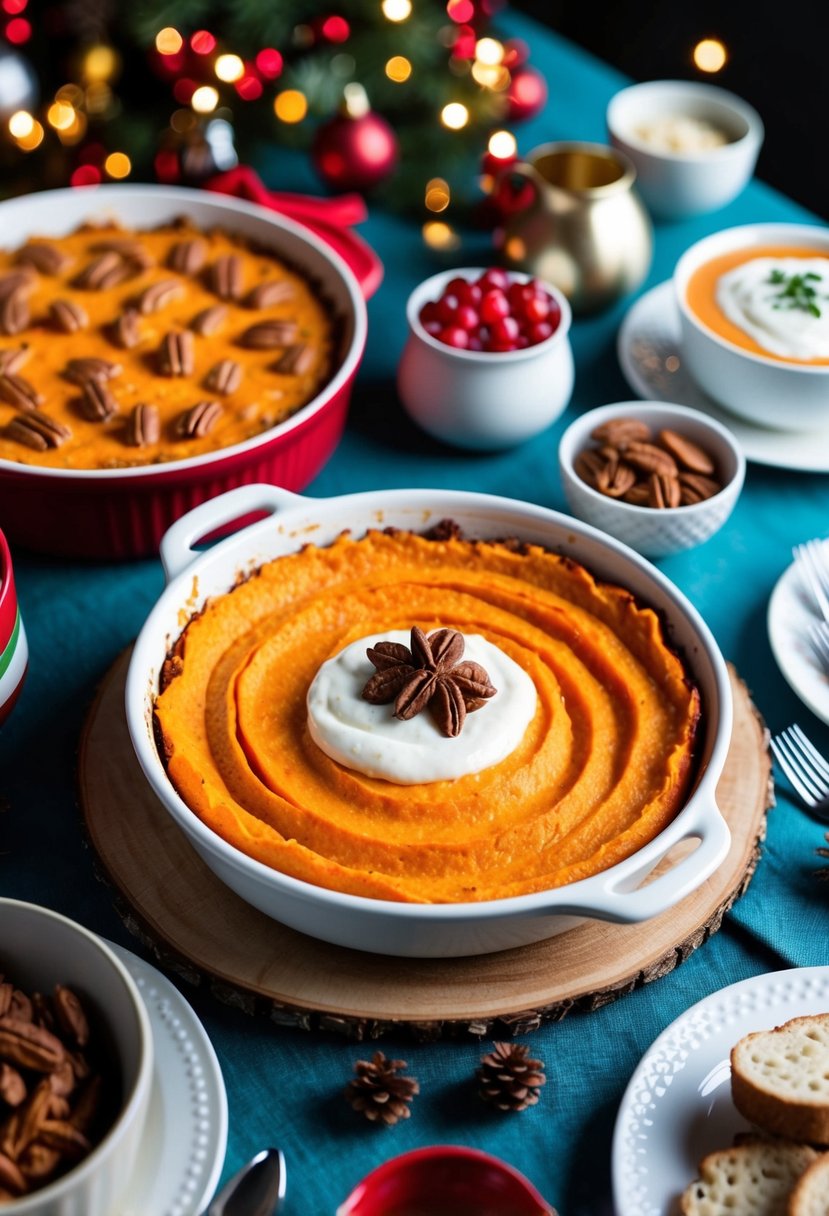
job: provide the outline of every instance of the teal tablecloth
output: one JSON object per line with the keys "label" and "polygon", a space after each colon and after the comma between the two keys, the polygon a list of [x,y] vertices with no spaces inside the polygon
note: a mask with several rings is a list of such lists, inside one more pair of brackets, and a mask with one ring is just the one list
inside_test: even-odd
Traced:
{"label": "teal tablecloth", "polygon": [[[211,1036],[222,1065],[229,1098],[230,1128],[225,1175],[265,1143],[282,1146],[289,1161],[288,1216],[330,1215],[355,1183],[379,1162],[410,1148],[435,1143],[462,1143],[492,1151],[522,1169],[564,1216],[607,1216],[611,1209],[609,1160],[614,1116],[631,1071],[654,1037],[688,1006],[725,984],[766,970],[829,963],[829,888],[814,877],[824,829],[780,790],[757,875],[716,936],[673,973],[593,1013],[573,1013],[524,1037],[546,1064],[548,1081],[539,1106],[514,1117],[499,1117],[476,1100],[472,1074],[486,1045],[473,1038],[424,1045],[402,1038],[383,1041],[387,1053],[404,1057],[422,1085],[410,1120],[380,1131],[353,1114],[340,1097],[355,1060],[367,1050],[333,1035],[287,1031],[221,1004],[205,990],[182,986]],[[71,564],[15,553],[20,602],[32,652],[29,684],[0,741],[0,891],[52,906],[142,954],[118,918],[109,888],[96,881],[92,854],[83,842],[75,801],[76,750],[82,722],[99,678],[135,635],[163,585],[158,561],[118,566]],[[570,418],[593,405],[631,397],[615,360],[615,335],[630,299],[596,318],[575,323],[576,390],[568,412],[551,430],[516,451],[494,455],[463,455],[427,439],[405,417],[395,397],[392,374],[404,340],[404,301],[410,289],[432,269],[416,226],[376,210],[361,230],[386,262],[386,281],[370,305],[370,336],[346,435],[333,459],[307,491],[316,497],[378,487],[456,487],[488,491],[565,509],[556,466],[557,439]],[[750,466],[743,495],[728,525],[706,545],[658,564],[701,609],[725,653],[736,665],[773,731],[796,719],[829,751],[829,733],[795,698],[775,666],[767,640],[765,614],[770,590],[790,560],[792,543],[829,531],[829,477]],[[548,76],[550,96],[547,112],[520,130],[522,151],[550,138],[604,139],[604,108],[623,78],[529,21],[510,14],[509,31],[530,41],[533,61]],[[692,241],[716,229],[756,220],[812,220],[801,209],[758,182],[717,215],[657,227],[655,260],[645,289],[668,278],[678,256]],[[272,186],[317,190],[309,169],[270,150],[259,167]],[[457,255],[457,263],[474,261],[469,246]]]}

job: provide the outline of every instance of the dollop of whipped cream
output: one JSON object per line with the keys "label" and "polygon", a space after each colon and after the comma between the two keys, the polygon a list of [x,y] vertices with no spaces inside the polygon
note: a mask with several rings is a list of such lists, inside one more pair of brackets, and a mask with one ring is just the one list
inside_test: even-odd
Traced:
{"label": "dollop of whipped cream", "polygon": [[359,639],[322,664],[309,689],[306,702],[309,733],[317,746],[336,762],[372,777],[379,777],[400,785],[436,782],[479,772],[500,762],[518,746],[536,711],[537,695],[533,680],[515,661],[481,635],[464,633],[464,658],[484,666],[498,692],[479,709],[469,714],[459,737],[443,736],[427,711],[405,721],[393,717],[393,704],[375,705],[363,699],[362,690],[375,671],[365,652],[383,640],[409,645],[409,631],[392,631]]}
{"label": "dollop of whipped cream", "polygon": [[[829,357],[829,257],[804,258],[759,257],[746,262],[723,274],[717,282],[716,300],[725,315],[764,349],[782,358],[805,360]],[[799,276],[800,286],[793,292],[790,288],[794,276]],[[814,296],[805,291],[810,288]]]}

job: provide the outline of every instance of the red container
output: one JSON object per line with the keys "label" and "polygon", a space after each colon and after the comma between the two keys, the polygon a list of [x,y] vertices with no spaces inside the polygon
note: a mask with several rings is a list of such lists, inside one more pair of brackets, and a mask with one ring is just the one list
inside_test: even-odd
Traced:
{"label": "red container", "polygon": [[26,637],[19,611],[10,552],[5,536],[0,530],[0,726],[6,720],[20,693],[27,670],[28,660],[28,650]]}
{"label": "red container", "polygon": [[[116,470],[71,470],[43,468],[0,459],[0,523],[11,540],[32,549],[66,557],[125,559],[155,554],[164,531],[184,512],[219,493],[248,483],[267,482],[293,490],[303,489],[334,452],[344,427],[352,385],[365,347],[367,324],[362,287],[342,255],[348,251],[348,233],[338,233],[338,253],[318,235],[302,225],[255,204],[216,194],[158,186],[107,185],[92,189],[51,191],[0,203],[0,229],[5,246],[17,246],[31,236],[61,236],[85,222],[113,218],[130,228],[153,227],[185,214],[203,228],[220,227],[272,248],[317,284],[343,324],[339,368],[320,394],[286,421],[243,443],[185,460]],[[361,270],[365,259],[354,260]]]}
{"label": "red container", "polygon": [[435,1146],[412,1151],[391,1159],[366,1176],[337,1210],[336,1216],[556,1216],[554,1211],[526,1178],[506,1162],[482,1151],[461,1146]]}

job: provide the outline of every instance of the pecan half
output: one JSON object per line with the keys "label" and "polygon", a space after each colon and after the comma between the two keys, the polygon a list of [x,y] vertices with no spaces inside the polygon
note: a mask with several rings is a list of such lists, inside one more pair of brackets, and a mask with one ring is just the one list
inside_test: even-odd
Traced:
{"label": "pecan half", "polygon": [[648,474],[653,473],[676,476],[678,472],[676,462],[670,454],[652,443],[640,441],[631,441],[625,443],[624,452],[625,458],[628,463]]}
{"label": "pecan half", "polygon": [[243,266],[241,257],[235,254],[227,254],[221,256],[210,266],[208,276],[209,287],[222,299],[229,300],[237,299],[242,295],[243,285]]}
{"label": "pecan half", "polygon": [[679,506],[681,502],[681,496],[680,485],[677,477],[673,475],[667,475],[654,472],[648,477],[649,502],[650,506],[657,509],[673,508]]}
{"label": "pecan half", "polygon": [[597,450],[588,448],[577,455],[574,461],[574,467],[578,476],[588,484],[595,488],[597,476],[605,466],[606,461]]}
{"label": "pecan half", "polygon": [[49,313],[53,323],[57,329],[65,333],[74,333],[88,327],[89,323],[88,315],[83,307],[74,301],[66,299],[57,299],[50,304]]}
{"label": "pecan half", "polygon": [[110,249],[94,258],[74,279],[74,285],[81,289],[92,290],[105,290],[126,280],[134,273],[134,266],[118,252]]}
{"label": "pecan half", "polygon": [[201,401],[180,416],[178,424],[178,433],[185,438],[201,438],[208,434],[213,428],[223,413],[223,409],[220,403],[216,401]]}
{"label": "pecan half", "polygon": [[39,1142],[48,1148],[55,1150],[62,1156],[77,1160],[89,1153],[92,1147],[88,1138],[77,1128],[67,1121],[52,1119],[47,1119],[41,1123],[38,1135]]}
{"label": "pecan half", "polygon": [[26,1179],[17,1165],[9,1156],[0,1151],[0,1186],[6,1190],[12,1195],[22,1195],[28,1188]]}
{"label": "pecan half", "polygon": [[233,393],[241,383],[243,375],[243,369],[239,363],[231,359],[224,359],[213,366],[208,373],[204,381],[205,387],[212,391],[225,395]]}
{"label": "pecan half", "polygon": [[304,343],[300,343],[288,347],[274,365],[274,370],[282,374],[301,375],[310,371],[314,364],[316,356],[316,349],[312,346]]}
{"label": "pecan half", "polygon": [[651,437],[650,428],[647,424],[636,419],[624,418],[611,419],[597,427],[591,433],[591,437],[601,443],[607,443],[621,449],[627,444],[633,441],[648,441]]}
{"label": "pecan half", "polygon": [[206,241],[202,238],[198,237],[178,242],[172,246],[168,258],[168,266],[176,272],[186,275],[195,275],[202,269],[206,262],[208,253],[208,246]]}
{"label": "pecan half", "polygon": [[38,242],[25,245],[18,253],[16,259],[18,264],[30,266],[42,274],[50,276],[56,275],[68,267],[73,260],[71,256],[57,246],[48,243]]}
{"label": "pecan half", "polygon": [[24,294],[20,289],[5,295],[0,301],[0,332],[9,335],[17,334],[26,329],[30,321],[30,310],[28,302]]}
{"label": "pecan half", "polygon": [[680,468],[697,474],[710,475],[715,472],[715,463],[708,453],[698,445],[685,437],[670,429],[662,429],[658,435],[658,439],[662,446],[673,456]]}
{"label": "pecan half", "polygon": [[189,331],[167,333],[160,346],[158,356],[158,366],[161,374],[174,377],[179,376],[189,376],[193,374],[195,363],[195,354],[193,334]]}
{"label": "pecan half", "polygon": [[607,496],[620,499],[635,484],[637,476],[633,468],[628,464],[616,457],[615,459],[607,461],[603,469],[596,475],[595,488]]}
{"label": "pecan half", "polygon": [[62,984],[56,984],[53,991],[53,999],[54,1009],[57,1021],[64,1038],[72,1039],[78,1047],[84,1048],[89,1043],[89,1024],[86,1014],[78,997],[72,990]]}
{"label": "pecan half", "polygon": [[687,472],[680,472],[679,480],[682,505],[691,505],[704,501],[720,492],[722,488],[721,484],[717,481],[704,475]]}
{"label": "pecan half", "polygon": [[193,318],[190,327],[193,331],[202,336],[211,336],[219,332],[228,317],[228,309],[226,305],[217,304],[201,311]]}
{"label": "pecan half", "polygon": [[0,299],[19,291],[28,292],[33,287],[36,277],[34,271],[29,267],[11,271],[0,276]]}
{"label": "pecan half", "polygon": [[49,1031],[32,1023],[8,1014],[0,1018],[0,1058],[17,1067],[29,1068],[37,1072],[49,1072],[61,1063],[65,1055],[65,1050],[59,1039]]}
{"label": "pecan half", "polygon": [[166,279],[150,284],[137,299],[137,306],[140,313],[146,315],[156,312],[165,307],[171,302],[184,294],[184,287],[178,280]]}
{"label": "pecan half", "polygon": [[105,381],[91,379],[85,382],[79,404],[80,413],[87,421],[94,422],[106,421],[118,411],[117,401]]}
{"label": "pecan half", "polygon": [[134,264],[135,268],[142,271],[150,268],[155,265],[155,259],[148,249],[138,240],[134,238],[109,238],[95,242],[90,248],[96,252],[113,252],[130,262]]}
{"label": "pecan half", "polygon": [[121,374],[122,368],[120,364],[104,359],[92,357],[71,358],[64,369],[64,376],[74,383],[82,385],[89,379],[108,380]]}
{"label": "pecan half", "polygon": [[125,441],[129,446],[138,447],[145,447],[158,442],[160,435],[160,419],[159,412],[156,406],[150,403],[139,403],[133,409],[127,420],[125,435]]}
{"label": "pecan half", "polygon": [[269,320],[257,323],[247,328],[240,337],[240,344],[250,349],[270,349],[289,346],[294,342],[298,333],[298,328],[295,320]]}
{"label": "pecan half", "polygon": [[131,349],[139,344],[141,340],[141,336],[138,319],[139,315],[135,308],[126,308],[111,326],[111,335],[115,344],[125,349]]}
{"label": "pecan half", "polygon": [[18,372],[27,362],[32,352],[32,348],[25,344],[18,347],[13,347],[0,351],[0,374],[13,374]]}
{"label": "pecan half", "polygon": [[38,410],[33,410],[27,413],[18,415],[7,424],[6,433],[7,438],[23,444],[35,450],[43,451],[61,446],[72,434],[70,429]]}
{"label": "pecan half", "polygon": [[0,983],[0,1018],[8,1012],[11,1005],[12,995],[14,990],[12,984],[6,980]]}
{"label": "pecan half", "polygon": [[15,1142],[14,1156],[18,1158],[38,1136],[41,1124],[48,1116],[53,1095],[48,1077],[43,1078],[29,1095],[18,1111],[19,1120]]}
{"label": "pecan half", "polygon": [[0,1099],[11,1107],[17,1107],[24,1101],[27,1095],[26,1083],[18,1070],[6,1062],[0,1064]]}
{"label": "pecan half", "polygon": [[293,298],[294,294],[293,284],[286,280],[274,280],[258,284],[249,292],[244,301],[245,306],[251,309],[261,309],[271,307],[277,304],[285,302]]}
{"label": "pecan half", "polygon": [[5,372],[0,375],[0,399],[24,411],[33,410],[43,402],[43,397],[27,379],[19,374]]}
{"label": "pecan half", "polygon": [[650,493],[647,481],[642,481],[635,484],[622,496],[622,500],[632,505],[647,507],[650,505]]}

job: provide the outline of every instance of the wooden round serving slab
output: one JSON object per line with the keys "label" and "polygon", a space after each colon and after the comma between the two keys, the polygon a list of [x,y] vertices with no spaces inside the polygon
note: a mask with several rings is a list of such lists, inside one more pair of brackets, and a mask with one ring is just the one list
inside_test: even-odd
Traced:
{"label": "wooden round serving slab", "polygon": [[640,925],[622,926],[592,920],[541,943],[481,957],[450,959],[400,959],[363,953],[321,942],[278,924],[241,900],[212,874],[152,793],[135,759],[122,709],[129,654],[123,654],[107,674],[86,720],[79,753],[79,792],[87,832],[109,880],[117,887],[126,924],[155,952],[162,966],[211,985],[217,996],[282,1024],[340,1031],[356,1039],[376,1038],[392,1028],[430,1039],[445,1034],[501,1035],[523,1034],[549,1019],[561,1019],[571,1008],[594,1009],[641,985],[668,973],[719,928],[724,913],[745,890],[758,861],[767,808],[772,802],[766,731],[744,684],[730,671],[735,701],[734,729],[728,759],[718,791],[720,805],[732,831],[731,851],[713,877],[668,913]]}

